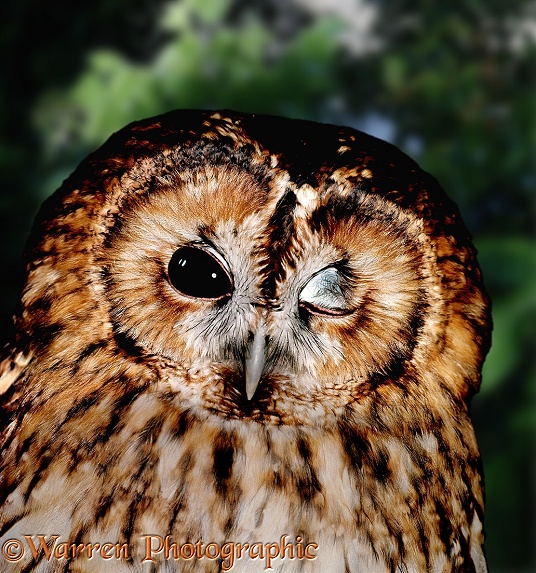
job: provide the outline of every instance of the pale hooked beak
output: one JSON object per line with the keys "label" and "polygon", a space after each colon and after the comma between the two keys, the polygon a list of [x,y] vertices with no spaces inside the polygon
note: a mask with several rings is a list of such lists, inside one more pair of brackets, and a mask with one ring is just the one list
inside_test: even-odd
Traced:
{"label": "pale hooked beak", "polygon": [[266,332],[264,326],[260,326],[255,333],[252,341],[248,344],[247,355],[245,361],[245,387],[248,401],[253,398],[263,372],[265,361],[265,343]]}

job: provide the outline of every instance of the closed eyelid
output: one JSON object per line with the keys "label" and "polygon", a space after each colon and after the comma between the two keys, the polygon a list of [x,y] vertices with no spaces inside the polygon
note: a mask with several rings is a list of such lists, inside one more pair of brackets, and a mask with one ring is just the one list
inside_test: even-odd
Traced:
{"label": "closed eyelid", "polygon": [[299,296],[300,303],[317,310],[322,311],[323,308],[329,311],[344,311],[348,310],[348,301],[342,283],[344,279],[342,275],[335,266],[331,266],[325,268],[312,276],[307,283],[302,289]]}

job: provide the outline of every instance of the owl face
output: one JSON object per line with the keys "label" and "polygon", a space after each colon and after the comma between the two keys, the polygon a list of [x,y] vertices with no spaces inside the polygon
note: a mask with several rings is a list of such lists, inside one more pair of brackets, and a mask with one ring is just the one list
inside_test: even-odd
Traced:
{"label": "owl face", "polygon": [[[430,249],[420,221],[360,190],[333,182],[320,191],[307,184],[299,186],[289,180],[288,171],[274,167],[261,178],[237,166],[224,164],[163,173],[150,194],[136,195],[123,202],[112,238],[104,243],[97,261],[103,267],[104,288],[114,332],[128,338],[142,353],[160,356],[181,367],[178,382],[170,375],[171,386],[187,400],[220,415],[280,423],[289,413],[306,408],[318,411],[319,423],[327,423],[349,403],[370,390],[371,380],[387,379],[411,357],[431,304],[439,305],[430,294],[437,280],[424,253]],[[184,385],[183,371],[192,374]]]}

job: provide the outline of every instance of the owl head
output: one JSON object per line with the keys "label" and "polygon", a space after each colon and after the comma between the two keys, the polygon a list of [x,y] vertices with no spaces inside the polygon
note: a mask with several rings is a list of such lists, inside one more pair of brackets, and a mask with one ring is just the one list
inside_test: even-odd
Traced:
{"label": "owl head", "polygon": [[471,240],[457,210],[433,178],[395,147],[351,128],[233,112],[185,111],[174,112],[127,126],[84,161],[40,211],[28,248],[27,281],[17,322],[20,348],[41,362],[43,371],[60,367],[71,373],[70,381],[52,379],[48,390],[53,396],[55,384],[91,385],[97,369],[119,378],[134,369],[144,368],[143,384],[159,386],[201,416],[212,415],[282,424],[330,424],[350,404],[366,403],[370,396],[393,390],[413,400],[448,393],[454,400],[467,401],[479,386],[481,365],[489,345],[489,310]]}

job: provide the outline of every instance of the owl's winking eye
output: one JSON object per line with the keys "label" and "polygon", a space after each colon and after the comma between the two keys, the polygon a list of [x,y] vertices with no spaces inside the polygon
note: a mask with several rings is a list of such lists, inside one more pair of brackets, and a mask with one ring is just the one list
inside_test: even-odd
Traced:
{"label": "owl's winking eye", "polygon": [[170,282],[177,291],[189,297],[204,299],[217,300],[231,296],[233,289],[231,277],[225,268],[222,261],[209,251],[200,248],[187,246],[179,248],[172,256],[168,266],[168,275]]}
{"label": "owl's winking eye", "polygon": [[300,306],[304,307],[310,312],[315,314],[339,316],[347,314],[351,311],[342,288],[342,284],[343,277],[336,267],[327,267],[314,275],[308,282],[302,290],[299,296],[299,300]]}

